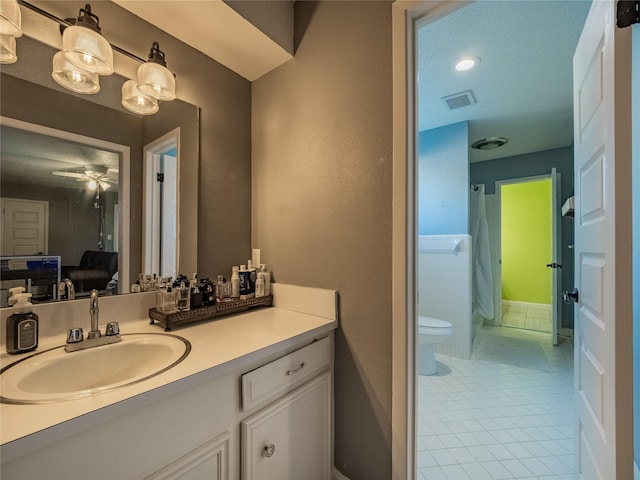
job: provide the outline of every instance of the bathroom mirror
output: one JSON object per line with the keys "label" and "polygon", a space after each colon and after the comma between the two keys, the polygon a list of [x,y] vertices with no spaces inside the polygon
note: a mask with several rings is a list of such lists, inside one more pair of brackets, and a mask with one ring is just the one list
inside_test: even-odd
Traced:
{"label": "bathroom mirror", "polygon": [[[170,132],[177,133],[178,179],[176,257],[179,272],[197,272],[197,180],[199,156],[199,107],[178,100],[161,103],[159,113],[146,117],[131,114],[120,105],[120,89],[125,79],[116,75],[101,78],[101,92],[92,96],[77,95],[60,88],[51,80],[50,71],[54,49],[24,36],[20,43],[19,60],[15,65],[2,65],[0,95],[2,116],[16,122],[10,135],[25,138],[20,123],[33,124],[52,130],[66,132],[73,138],[66,147],[89,158],[92,154],[96,160],[75,160],[76,164],[65,165],[59,161],[51,172],[36,176],[35,159],[21,158],[17,168],[24,176],[21,190],[15,174],[16,162],[3,162],[2,168],[13,166],[13,173],[6,177],[14,183],[11,188],[0,184],[1,195],[15,197],[22,190],[22,198],[27,198],[29,191],[42,193],[52,187],[36,183],[36,177],[41,176],[48,182],[66,182],[76,197],[75,203],[67,203],[65,216],[57,218],[48,212],[48,223],[57,228],[56,236],[66,229],[66,238],[57,238],[55,244],[67,246],[59,251],[43,250],[48,256],[61,256],[61,265],[77,265],[82,252],[89,250],[122,252],[118,259],[118,273],[128,272],[128,278],[121,278],[112,293],[126,293],[143,269],[142,252],[144,212],[143,197],[145,186],[142,157],[145,147]],[[88,171],[87,165],[92,165],[105,174],[103,190],[89,191],[87,179],[77,177]],[[79,222],[81,200],[90,206],[97,205],[88,224]],[[81,231],[72,229],[69,219],[74,219]],[[33,145],[41,142],[32,139],[28,141]],[[122,176],[128,169],[128,178]],[[61,228],[66,223],[70,228]]]}

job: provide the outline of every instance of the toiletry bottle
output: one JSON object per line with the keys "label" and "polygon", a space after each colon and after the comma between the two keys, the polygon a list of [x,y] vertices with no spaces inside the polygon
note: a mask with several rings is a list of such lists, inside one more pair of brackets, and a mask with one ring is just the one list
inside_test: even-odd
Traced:
{"label": "toiletry bottle", "polygon": [[176,311],[177,309],[176,293],[171,286],[164,284],[166,285],[158,289],[157,294],[157,310],[166,313],[171,313]]}
{"label": "toiletry bottle", "polygon": [[223,281],[222,300],[225,301],[229,301],[231,298],[231,283],[227,281],[228,280],[224,277],[223,276]]}
{"label": "toiletry bottle", "polygon": [[180,311],[190,311],[190,288],[186,285],[184,281],[181,281],[180,286],[175,288],[177,297],[177,309]]}
{"label": "toiletry bottle", "polygon": [[239,267],[237,266],[233,266],[232,268],[231,285],[231,298],[239,298],[240,293],[239,292]]}
{"label": "toiletry bottle", "polygon": [[[251,281],[251,272],[247,269],[246,265],[241,265],[239,273],[239,296],[240,300],[247,300],[255,297],[255,283]],[[255,274],[255,270],[253,273]]]}
{"label": "toiletry bottle", "polygon": [[265,284],[264,275],[261,271],[257,274],[257,278],[255,288],[255,297],[257,298],[266,296],[265,295]]}
{"label": "toiletry bottle", "polygon": [[224,287],[223,282],[223,277],[222,275],[218,275],[216,284],[215,288],[216,296],[216,300],[218,303],[222,301],[223,297],[223,291]]}
{"label": "toiletry bottle", "polygon": [[253,261],[250,259],[247,264],[247,270],[251,273],[249,274],[250,280],[250,287],[255,293],[255,285],[257,278],[257,273],[256,268],[253,264]]}
{"label": "toiletry bottle", "polygon": [[38,345],[38,316],[32,312],[32,305],[29,301],[32,295],[31,293],[19,293],[14,295],[16,298],[16,304],[12,307],[14,312],[7,318],[6,325],[6,351],[10,354],[16,354],[23,353],[35,350]]}
{"label": "toiletry bottle", "polygon": [[198,285],[197,276],[195,272],[190,282],[190,308],[192,309],[202,307],[203,303],[203,297],[200,289]]}
{"label": "toiletry bottle", "polygon": [[207,278],[203,278],[200,283],[200,290],[202,294],[203,298],[203,305],[206,306],[215,305],[215,289],[211,281]]}
{"label": "toiletry bottle", "polygon": [[271,276],[269,272],[268,273],[266,264],[261,264],[260,268],[263,275],[265,286],[265,296],[267,296],[271,294]]}

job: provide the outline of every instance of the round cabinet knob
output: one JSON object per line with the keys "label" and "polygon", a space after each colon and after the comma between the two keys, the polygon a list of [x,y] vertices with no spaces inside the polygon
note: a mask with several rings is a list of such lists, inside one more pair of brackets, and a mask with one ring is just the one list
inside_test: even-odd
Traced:
{"label": "round cabinet knob", "polygon": [[264,446],[263,450],[264,452],[264,456],[268,458],[272,457],[274,454],[275,450],[275,446],[274,444],[270,444],[265,446]]}

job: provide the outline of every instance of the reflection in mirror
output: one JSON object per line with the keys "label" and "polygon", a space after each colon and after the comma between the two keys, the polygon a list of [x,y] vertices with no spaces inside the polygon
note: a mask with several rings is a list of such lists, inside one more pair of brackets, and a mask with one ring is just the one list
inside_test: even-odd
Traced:
{"label": "reflection in mirror", "polygon": [[[33,294],[32,301],[39,302],[56,299],[59,280],[67,278],[73,281],[76,296],[87,296],[92,289],[97,289],[101,295],[122,292],[129,283],[128,243],[121,240],[120,235],[128,239],[129,190],[121,188],[121,183],[128,186],[130,147],[115,144],[11,119],[0,117],[0,187],[2,206],[2,235],[0,239],[1,269],[1,306],[7,306],[7,290],[20,285]],[[49,260],[43,263],[37,255],[45,255]],[[120,218],[125,228],[120,230]]]}
{"label": "reflection in mirror", "polygon": [[[158,113],[147,117],[140,117],[125,110],[120,104],[120,89],[125,79],[114,75],[101,79],[101,92],[90,96],[78,95],[58,87],[51,78],[50,61],[55,52],[53,48],[23,36],[21,40],[22,60],[12,65],[3,65],[0,81],[2,85],[0,92],[2,117],[17,120],[81,136],[85,139],[74,144],[91,145],[87,138],[98,139],[99,150],[118,153],[118,146],[127,146],[130,153],[130,175],[128,181],[123,182],[122,157],[118,171],[118,182],[104,181],[111,185],[106,191],[100,190],[100,202],[105,202],[104,213],[102,250],[96,238],[86,239],[83,235],[96,231],[99,236],[99,225],[88,226],[81,236],[83,244],[76,244],[76,232],[61,240],[73,254],[53,250],[50,236],[48,248],[40,251],[47,252],[49,256],[62,256],[60,266],[78,266],[83,260],[77,260],[78,252],[89,251],[118,251],[118,293],[128,292],[140,273],[161,273],[147,269],[143,257],[143,224],[147,210],[143,202],[144,181],[142,160],[144,147],[176,129],[180,132],[177,153],[175,232],[175,272],[191,273],[197,271],[197,211],[199,143],[199,108],[182,101],[163,102]],[[58,180],[64,179],[77,186],[82,184],[64,173],[80,175],[86,164],[81,165],[56,166]],[[109,192],[129,193],[129,207],[119,200],[120,212],[115,207],[115,196]],[[24,163],[19,166],[20,174],[25,180],[31,177],[33,169]],[[123,262],[128,265],[129,278],[125,283]],[[115,169],[107,167],[107,175],[115,180]],[[48,217],[50,222],[57,222],[50,211]],[[124,258],[125,246],[129,247],[128,259]],[[68,217],[79,221],[71,210]],[[58,225],[49,224],[50,233]],[[85,189],[76,194],[88,195]],[[3,184],[1,196],[5,196]]]}

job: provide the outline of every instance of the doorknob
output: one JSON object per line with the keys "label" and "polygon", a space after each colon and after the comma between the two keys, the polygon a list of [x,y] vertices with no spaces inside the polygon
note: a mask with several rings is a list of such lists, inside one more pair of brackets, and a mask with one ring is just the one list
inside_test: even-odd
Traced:
{"label": "doorknob", "polygon": [[575,288],[570,292],[568,291],[564,291],[562,295],[564,303],[569,304],[577,303],[579,300],[579,295],[578,290],[579,289]]}

